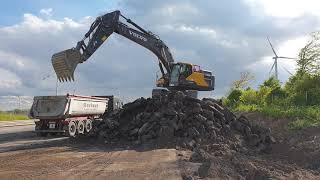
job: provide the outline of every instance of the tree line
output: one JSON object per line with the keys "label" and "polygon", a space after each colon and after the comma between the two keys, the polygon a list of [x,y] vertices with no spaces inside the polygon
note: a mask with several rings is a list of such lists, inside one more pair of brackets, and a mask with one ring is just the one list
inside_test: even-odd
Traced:
{"label": "tree line", "polygon": [[270,105],[287,106],[320,106],[320,32],[313,32],[309,40],[304,47],[300,50],[297,61],[297,72],[291,76],[283,86],[273,75],[258,86],[255,90],[248,85],[255,78],[250,72],[243,72],[238,80],[235,80],[229,93],[223,100],[224,104],[230,107],[236,107],[240,105],[249,105],[266,106]]}

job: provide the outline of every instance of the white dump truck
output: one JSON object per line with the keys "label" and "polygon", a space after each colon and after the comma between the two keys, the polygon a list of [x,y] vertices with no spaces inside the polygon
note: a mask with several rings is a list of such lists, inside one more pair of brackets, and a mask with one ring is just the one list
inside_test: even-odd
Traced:
{"label": "white dump truck", "polygon": [[90,96],[70,95],[68,94],[64,96],[38,96],[34,97],[34,101],[29,114],[30,118],[39,119],[35,121],[35,132],[40,136],[45,136],[49,133],[53,135],[57,134],[61,134],[73,137],[77,135],[84,134],[88,134],[92,129],[92,122],[96,120],[101,120],[102,116],[107,113],[122,107],[122,103],[119,98],[112,96]]}

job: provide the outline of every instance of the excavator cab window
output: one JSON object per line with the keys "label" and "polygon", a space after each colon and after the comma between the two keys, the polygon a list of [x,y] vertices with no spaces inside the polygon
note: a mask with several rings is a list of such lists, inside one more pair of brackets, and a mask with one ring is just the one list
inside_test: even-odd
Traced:
{"label": "excavator cab window", "polygon": [[170,83],[171,84],[176,85],[174,84],[178,84],[180,80],[184,80],[189,76],[192,74],[192,65],[188,64],[178,63],[174,65],[171,72]]}
{"label": "excavator cab window", "polygon": [[180,76],[184,78],[186,78],[192,74],[192,66],[188,64],[181,64]]}

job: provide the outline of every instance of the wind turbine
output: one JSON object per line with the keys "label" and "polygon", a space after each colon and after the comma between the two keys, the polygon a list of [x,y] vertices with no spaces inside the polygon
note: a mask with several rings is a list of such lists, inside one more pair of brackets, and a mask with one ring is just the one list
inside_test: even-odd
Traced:
{"label": "wind turbine", "polygon": [[[272,71],[274,67],[275,73],[275,77],[278,81],[279,80],[278,75],[278,59],[297,59],[295,58],[280,56],[278,56],[269,38],[268,36],[267,39],[275,56],[271,58],[274,59],[274,62],[270,70],[269,75]],[[290,72],[286,70],[288,73]],[[290,74],[292,74],[291,72]]]}

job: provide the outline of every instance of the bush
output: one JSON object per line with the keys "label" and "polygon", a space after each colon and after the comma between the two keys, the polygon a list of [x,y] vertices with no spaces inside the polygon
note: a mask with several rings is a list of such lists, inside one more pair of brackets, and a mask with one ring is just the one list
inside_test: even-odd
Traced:
{"label": "bush", "polygon": [[262,86],[257,93],[257,95],[258,101],[260,105],[266,105],[267,103],[267,99],[272,91],[272,88],[266,86]]}
{"label": "bush", "polygon": [[242,96],[242,91],[238,89],[232,89],[232,90],[228,96],[224,101],[223,99],[223,102],[226,106],[231,107],[236,106],[240,99],[241,94]]}
{"label": "bush", "polygon": [[320,77],[318,76],[314,76],[307,74],[302,74],[298,72],[295,76],[291,77],[285,86],[285,91],[286,91],[288,95],[288,99],[290,99],[290,102],[296,105],[301,106],[309,106],[320,105]]}
{"label": "bush", "polygon": [[[233,90],[225,101],[225,104],[233,104],[232,108],[237,111],[242,111],[246,112],[251,111],[258,111],[268,116],[275,117],[291,117],[298,118],[298,120],[291,123],[290,124],[289,128],[294,129],[299,129],[312,126],[320,126],[320,68],[319,64],[320,52],[320,31],[312,34],[311,40],[300,50],[299,57],[297,61],[298,68],[296,74],[289,78],[284,87],[282,87],[279,81],[273,76],[264,81],[260,86],[258,90],[254,90],[249,87],[245,90]],[[239,85],[234,87],[244,88],[243,84],[247,83],[248,78],[242,78],[249,76],[244,76],[233,84]]]}
{"label": "bush", "polygon": [[242,95],[240,96],[240,100],[243,104],[247,105],[251,104],[255,104],[255,105],[259,104],[258,95],[256,91],[252,89],[248,89],[248,90],[242,92]]}
{"label": "bush", "polygon": [[261,108],[259,106],[255,105],[249,105],[239,104],[235,109],[234,107],[234,111],[239,112],[260,112],[261,110]]}

